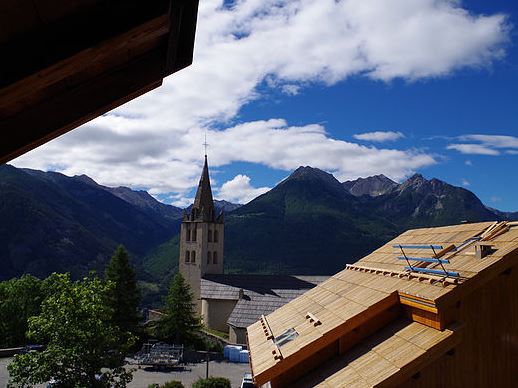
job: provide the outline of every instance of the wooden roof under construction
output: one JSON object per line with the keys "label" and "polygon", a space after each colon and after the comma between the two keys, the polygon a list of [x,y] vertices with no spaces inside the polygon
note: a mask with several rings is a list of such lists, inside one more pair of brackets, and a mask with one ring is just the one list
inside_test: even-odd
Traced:
{"label": "wooden roof under construction", "polygon": [[[435,338],[441,343],[443,336],[436,334],[447,328],[441,317],[441,308],[474,288],[505,268],[507,258],[518,249],[518,228],[516,223],[484,222],[443,227],[409,230],[311,290],[247,328],[252,370],[257,385],[262,385],[303,362],[306,358],[362,325],[376,320],[380,313],[395,306],[417,306],[422,313],[417,314],[413,327],[422,323],[435,328],[423,331],[423,340]],[[458,272],[458,277],[443,276],[406,270],[408,262],[400,259],[401,250],[393,246],[405,246],[430,245],[441,246],[434,257],[442,259],[446,271]],[[292,328],[298,335],[279,346],[277,339]],[[442,268],[438,263],[418,263],[412,264],[417,268],[433,269]],[[405,254],[410,257],[424,255],[421,249],[405,248]],[[476,251],[483,246],[491,247],[482,258],[476,256]],[[355,374],[348,369],[343,370],[349,377]],[[403,365],[395,365],[399,372],[403,371]],[[388,369],[395,367],[382,362]],[[389,342],[397,339],[386,338]],[[319,367],[320,376],[324,373]],[[330,378],[340,371],[335,371]],[[376,357],[372,355],[362,357]]]}
{"label": "wooden roof under construction", "polygon": [[447,351],[457,342],[462,329],[461,327],[453,327],[443,331],[439,331],[421,324],[404,319],[400,319],[388,325],[371,337],[354,347],[350,351],[326,364],[324,368],[309,374],[295,384],[298,388],[313,387],[337,388],[342,387],[373,387],[383,382],[388,386],[397,386],[401,381],[399,374],[401,370],[407,369],[406,378],[410,377],[414,372],[411,366],[424,357],[433,357],[437,351]]}
{"label": "wooden roof under construction", "polygon": [[191,64],[192,60],[197,16],[198,0],[1,0],[0,5],[0,50],[2,57],[0,64],[0,132],[4,135],[0,144],[0,163],[4,163],[122,104],[162,84],[163,78]]}

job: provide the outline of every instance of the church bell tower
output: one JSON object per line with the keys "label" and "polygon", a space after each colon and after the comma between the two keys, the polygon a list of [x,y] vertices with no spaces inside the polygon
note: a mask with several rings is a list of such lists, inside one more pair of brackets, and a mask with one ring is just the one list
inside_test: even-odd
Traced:
{"label": "church bell tower", "polygon": [[190,286],[194,296],[194,300],[198,307],[198,312],[201,313],[201,301],[200,297],[201,279],[205,274],[223,274],[224,224],[224,215],[223,211],[216,216],[210,182],[207,158],[205,154],[205,160],[194,203],[191,209],[183,215],[180,233],[179,271]]}

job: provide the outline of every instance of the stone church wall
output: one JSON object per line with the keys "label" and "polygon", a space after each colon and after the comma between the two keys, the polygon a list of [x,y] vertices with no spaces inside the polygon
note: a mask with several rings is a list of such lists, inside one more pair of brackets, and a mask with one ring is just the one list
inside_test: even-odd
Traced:
{"label": "stone church wall", "polygon": [[225,332],[227,332],[228,328],[227,321],[235,306],[236,306],[237,300],[226,300],[206,299],[202,299],[202,316],[205,324],[209,329],[213,329]]}

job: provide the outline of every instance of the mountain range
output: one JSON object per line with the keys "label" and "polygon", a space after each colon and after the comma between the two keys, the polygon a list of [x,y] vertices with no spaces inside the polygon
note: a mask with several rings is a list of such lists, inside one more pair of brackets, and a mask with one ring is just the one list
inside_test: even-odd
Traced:
{"label": "mountain range", "polygon": [[382,175],[341,183],[330,174],[311,167],[300,167],[290,176],[273,189],[228,215],[226,222],[226,245],[225,258],[229,270],[238,272],[260,270],[269,272],[276,269],[283,272],[307,274],[329,274],[338,271],[409,228],[444,225],[502,219],[518,219],[518,213],[503,213],[487,207],[470,191],[435,179],[428,180],[418,174],[399,184]]}
{"label": "mountain range", "polygon": [[[333,175],[312,167],[300,167],[273,189],[243,206],[216,200],[216,207],[226,210],[225,241],[225,265],[228,272],[332,274],[408,228],[502,219],[518,219],[518,213],[503,212],[487,207],[470,191],[435,179],[427,180],[418,173],[400,184],[380,175],[340,183]],[[178,255],[178,231],[183,210],[160,202],[144,191],[136,191],[126,187],[113,188],[100,185],[86,175],[69,177],[59,173],[24,169],[3,165],[0,169],[0,220],[0,279],[4,279],[26,273],[45,276],[54,271],[70,271],[76,278],[92,269],[102,270],[115,247],[121,243],[129,250],[141,280],[158,281],[168,278],[176,268]]]}
{"label": "mountain range", "polygon": [[72,177],[57,173],[15,168],[4,164],[0,169],[0,259],[0,280],[29,273],[42,277],[54,271],[69,271],[76,277],[85,274],[91,269],[101,270],[117,245],[122,243],[136,257],[143,257],[151,249],[169,239],[178,232],[182,210],[169,205],[159,203],[146,193],[122,188],[112,189],[99,185],[85,175]]}

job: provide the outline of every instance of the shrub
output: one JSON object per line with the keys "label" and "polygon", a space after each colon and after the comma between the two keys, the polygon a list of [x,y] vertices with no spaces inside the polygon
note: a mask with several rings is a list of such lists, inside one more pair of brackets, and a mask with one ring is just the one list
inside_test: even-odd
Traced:
{"label": "shrub", "polygon": [[224,349],[222,344],[218,342],[208,341],[207,342],[207,350],[213,352],[217,352],[221,354],[223,354]]}
{"label": "shrub", "polygon": [[193,384],[192,388],[231,388],[231,384],[229,379],[222,377],[210,377],[206,379],[199,379]]}

